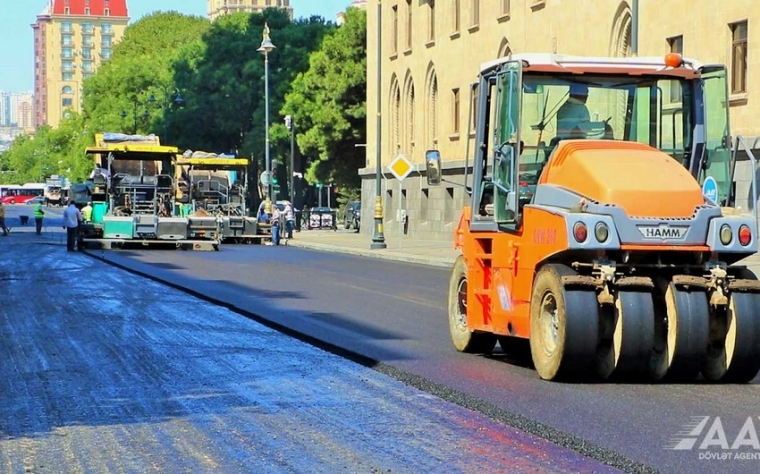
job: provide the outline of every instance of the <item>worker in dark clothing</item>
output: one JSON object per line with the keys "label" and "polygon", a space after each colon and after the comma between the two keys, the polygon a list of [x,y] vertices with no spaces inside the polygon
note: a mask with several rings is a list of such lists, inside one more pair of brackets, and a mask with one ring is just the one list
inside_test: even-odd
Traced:
{"label": "worker in dark clothing", "polygon": [[36,234],[41,236],[44,214],[45,214],[42,208],[42,203],[38,202],[34,208],[34,214],[36,229]]}

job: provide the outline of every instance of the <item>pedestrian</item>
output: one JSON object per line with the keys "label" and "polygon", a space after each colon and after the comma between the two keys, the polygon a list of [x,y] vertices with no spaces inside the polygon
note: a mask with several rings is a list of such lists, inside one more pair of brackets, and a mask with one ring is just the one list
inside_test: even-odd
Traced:
{"label": "pedestrian", "polygon": [[9,234],[10,230],[6,225],[5,220],[6,215],[6,211],[5,206],[4,207],[1,201],[0,203],[0,228],[2,231],[4,236],[7,236]]}
{"label": "pedestrian", "polygon": [[92,219],[93,208],[92,207],[91,202],[87,202],[86,206],[83,207],[81,211],[85,223],[90,223]]}
{"label": "pedestrian", "polygon": [[293,239],[293,232],[295,225],[295,214],[293,206],[290,201],[286,201],[284,205],[284,215],[286,223],[286,239]]}
{"label": "pedestrian", "polygon": [[277,205],[273,203],[272,208],[271,225],[272,245],[279,245],[280,233],[280,225],[281,213]]}
{"label": "pedestrian", "polygon": [[[79,225],[83,220],[82,214],[75,205],[73,200],[70,200],[68,206],[63,213],[63,227],[67,233],[67,251],[74,251],[78,241],[78,235]],[[80,251],[81,249],[81,242],[80,244]]]}
{"label": "pedestrian", "polygon": [[36,235],[41,235],[44,215],[45,214],[42,208],[42,203],[38,202],[34,208],[34,214],[36,229]]}

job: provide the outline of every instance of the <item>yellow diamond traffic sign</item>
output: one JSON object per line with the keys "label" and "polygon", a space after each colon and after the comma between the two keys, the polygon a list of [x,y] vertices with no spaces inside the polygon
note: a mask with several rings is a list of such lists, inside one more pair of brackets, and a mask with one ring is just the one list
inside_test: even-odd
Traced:
{"label": "yellow diamond traffic sign", "polygon": [[403,181],[414,169],[413,164],[402,154],[400,154],[389,164],[388,169],[399,181]]}

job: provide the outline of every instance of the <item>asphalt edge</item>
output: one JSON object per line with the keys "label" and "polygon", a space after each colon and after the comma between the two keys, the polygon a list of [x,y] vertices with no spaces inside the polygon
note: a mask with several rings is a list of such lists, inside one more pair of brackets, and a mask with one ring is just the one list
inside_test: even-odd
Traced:
{"label": "asphalt edge", "polygon": [[611,450],[594,444],[519,414],[505,411],[490,403],[408,372],[293,329],[258,315],[246,309],[160,277],[91,253],[91,249],[85,249],[80,252],[91,258],[127,272],[170,287],[210,303],[227,309],[283,334],[393,378],[417,389],[459,406],[476,412],[536,437],[585,456],[602,464],[632,474],[659,474],[663,472]]}
{"label": "asphalt edge", "polygon": [[362,249],[347,247],[340,247],[334,245],[300,241],[293,239],[283,245],[326,252],[344,254],[400,262],[416,264],[437,267],[449,268],[453,266],[454,260],[450,260],[446,258],[442,258],[413,255],[385,250],[378,250]]}

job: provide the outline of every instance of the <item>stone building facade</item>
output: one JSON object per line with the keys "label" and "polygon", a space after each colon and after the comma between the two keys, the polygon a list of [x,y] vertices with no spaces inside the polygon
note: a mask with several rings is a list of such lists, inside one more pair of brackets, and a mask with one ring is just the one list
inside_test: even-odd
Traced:
{"label": "stone building facade", "polygon": [[[669,0],[665,2],[613,0],[368,0],[367,142],[367,166],[359,171],[362,178],[362,232],[371,236],[376,188],[377,143],[380,147],[385,233],[399,233],[398,209],[405,210],[408,217],[402,231],[410,238],[450,240],[466,197],[462,184],[466,156],[473,156],[472,101],[470,90],[482,63],[514,53],[534,52],[596,56],[658,56],[673,51],[706,63],[726,64],[729,72],[731,135],[742,135],[752,148],[760,148],[760,109],[751,102],[760,96],[759,85],[750,80],[760,72],[760,36],[748,27],[760,21],[760,2],[749,0]],[[428,188],[423,174],[425,150],[434,148],[441,151],[447,183],[441,186]],[[402,188],[386,168],[399,153],[413,162],[416,169],[404,180]],[[745,162],[736,169],[741,189],[750,181],[751,171]],[[377,97],[380,101],[381,133],[377,138]],[[381,3],[381,32],[378,26],[378,3]]]}

